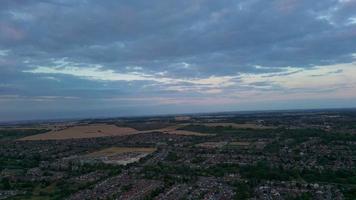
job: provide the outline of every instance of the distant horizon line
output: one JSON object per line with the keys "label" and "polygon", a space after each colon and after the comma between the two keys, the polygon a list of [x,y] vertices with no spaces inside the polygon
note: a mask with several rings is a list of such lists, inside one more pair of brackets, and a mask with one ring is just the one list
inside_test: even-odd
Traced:
{"label": "distant horizon line", "polygon": [[316,111],[320,111],[351,110],[356,110],[356,107],[341,107],[337,108],[305,108],[283,109],[268,109],[250,110],[222,111],[202,112],[182,113],[160,114],[146,114],[148,115],[141,114],[135,115],[113,116],[108,116],[86,117],[60,118],[38,119],[27,119],[29,120],[23,119],[19,120],[1,121],[0,119],[0,126],[13,125],[21,125],[31,123],[50,123],[63,122],[74,121],[97,120],[113,119],[126,118],[138,118],[142,117],[146,118],[153,117],[163,117],[176,116],[199,115],[204,115],[211,114],[209,115],[227,114],[231,113],[232,114],[247,114],[258,113],[281,112],[289,112]]}

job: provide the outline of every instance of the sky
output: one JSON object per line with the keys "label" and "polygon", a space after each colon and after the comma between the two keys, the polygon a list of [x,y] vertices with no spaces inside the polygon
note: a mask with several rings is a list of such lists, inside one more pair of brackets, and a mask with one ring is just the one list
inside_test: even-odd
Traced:
{"label": "sky", "polygon": [[217,0],[128,0],[1,0],[0,7],[0,121],[47,119],[105,117],[227,111],[326,108],[356,107],[356,0]]}

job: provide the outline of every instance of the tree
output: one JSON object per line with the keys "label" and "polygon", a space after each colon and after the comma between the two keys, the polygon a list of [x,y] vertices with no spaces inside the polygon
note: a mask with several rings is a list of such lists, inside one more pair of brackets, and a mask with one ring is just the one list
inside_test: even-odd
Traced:
{"label": "tree", "polygon": [[5,190],[10,190],[11,189],[11,185],[8,178],[2,178],[1,183],[1,188]]}

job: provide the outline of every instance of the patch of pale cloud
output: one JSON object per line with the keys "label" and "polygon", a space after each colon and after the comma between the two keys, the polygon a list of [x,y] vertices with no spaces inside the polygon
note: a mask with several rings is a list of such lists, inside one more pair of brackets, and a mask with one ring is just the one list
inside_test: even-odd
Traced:
{"label": "patch of pale cloud", "polygon": [[262,74],[241,74],[240,81],[241,79],[242,84],[248,85],[252,85],[258,82],[264,82],[274,84],[286,90],[298,89],[308,91],[309,89],[313,89],[320,90],[320,88],[332,88],[336,85],[340,85],[343,86],[348,85],[355,88],[356,82],[356,63],[348,63],[346,64],[339,64],[327,66],[318,66],[308,70],[303,70],[291,68],[286,68],[287,70],[283,76],[279,76],[279,75],[275,73],[269,74],[270,73]]}
{"label": "patch of pale cloud", "polygon": [[355,0],[337,0],[341,3],[348,3],[353,1]]}
{"label": "patch of pale cloud", "polygon": [[181,68],[185,69],[189,69],[191,66],[191,64],[185,62],[181,62],[179,63],[175,63],[170,65],[170,67]]}
{"label": "patch of pale cloud", "polygon": [[42,79],[50,80],[60,82],[62,81],[58,78],[51,76],[44,76],[46,77],[42,77]]}
{"label": "patch of pale cloud", "polygon": [[31,96],[13,95],[0,95],[0,101],[33,101],[37,102],[42,101],[52,101],[69,100],[76,100],[80,99],[79,97],[71,96]]}
{"label": "patch of pale cloud", "polygon": [[342,73],[344,71],[341,69],[336,69],[338,70],[330,71],[329,71],[323,74],[317,74],[311,75],[312,77],[325,76],[332,74]]}
{"label": "patch of pale cloud", "polygon": [[193,83],[194,84],[207,85],[211,85],[217,87],[215,86],[222,87],[226,87],[231,86],[235,84],[233,80],[233,79],[237,77],[238,76],[211,76],[207,78],[198,79],[188,80],[184,80],[183,82]]}
{"label": "patch of pale cloud", "polygon": [[223,92],[223,90],[221,89],[212,89],[204,91],[201,93],[210,94],[219,94]]}
{"label": "patch of pale cloud", "polygon": [[12,17],[13,19],[17,20],[26,21],[33,20],[34,18],[34,16],[28,13],[24,12],[13,11],[9,11],[9,13]]}
{"label": "patch of pale cloud", "polygon": [[7,56],[10,52],[10,50],[0,50],[0,57],[2,57]]}
{"label": "patch of pale cloud", "polygon": [[[37,74],[52,74],[51,79],[56,80],[56,74],[68,75],[93,81],[102,81],[107,82],[124,81],[128,82],[143,81],[147,81],[152,83],[146,87],[156,87],[163,91],[170,91],[198,93],[208,95],[221,94],[225,94],[228,89],[235,92],[244,93],[251,89],[259,91],[268,90],[277,90],[281,92],[288,90],[298,93],[304,90],[305,92],[312,91],[316,92],[323,88],[334,88],[334,90],[341,89],[343,85],[351,85],[356,84],[356,63],[329,65],[331,66],[317,66],[310,69],[306,69],[295,67],[285,67],[282,72],[275,72],[255,74],[253,73],[243,73],[233,76],[212,76],[204,78],[189,78],[185,79],[170,77],[163,73],[159,74],[155,73],[149,74],[142,71],[140,67],[128,67],[132,70],[136,69],[139,71],[123,72],[117,72],[99,65],[84,67],[78,67],[79,63],[74,63],[72,67],[62,61],[57,61],[57,66],[51,67],[38,66],[22,72]],[[256,68],[264,68],[261,66],[256,66]]]}
{"label": "patch of pale cloud", "polygon": [[139,66],[126,66],[125,68],[130,71],[139,71],[143,70],[143,68]]}
{"label": "patch of pale cloud", "polygon": [[40,66],[33,69],[22,71],[24,72],[38,74],[58,74],[69,75],[83,78],[91,80],[102,81],[140,81],[155,80],[155,79],[145,75],[146,74],[134,73],[119,73],[115,72],[112,70],[105,70],[102,66],[96,65],[98,66],[88,67],[72,67],[68,66],[62,67],[48,67]]}
{"label": "patch of pale cloud", "polygon": [[[85,67],[79,67],[84,64],[68,62],[64,59],[60,60],[57,60],[53,62],[55,66],[48,67],[46,66],[37,66],[30,69],[25,70],[22,72],[36,74],[68,75],[84,79],[95,81],[106,81],[104,82],[123,81],[129,82],[138,81],[148,81],[152,82],[157,83],[163,86],[168,86],[167,89],[169,90],[184,91],[198,91],[206,92],[205,89],[220,88],[228,87],[234,85],[236,76],[212,76],[204,78],[175,78],[169,77],[164,73],[156,73],[150,74],[142,72],[142,68],[138,66],[132,67],[125,67],[128,69],[132,72],[117,72],[111,69],[107,69],[101,65],[97,65]],[[50,76],[52,80],[56,77]],[[190,86],[186,87],[187,83]],[[135,72],[130,70],[136,70]]]}
{"label": "patch of pale cloud", "polygon": [[347,24],[350,25],[356,24],[356,17],[351,17],[350,19],[349,17]]}

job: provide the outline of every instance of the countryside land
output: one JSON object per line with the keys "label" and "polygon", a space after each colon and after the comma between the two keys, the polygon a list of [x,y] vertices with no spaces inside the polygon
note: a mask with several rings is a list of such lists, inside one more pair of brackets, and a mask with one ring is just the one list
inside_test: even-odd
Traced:
{"label": "countryside land", "polygon": [[335,109],[333,110],[316,110],[249,112],[239,112],[141,117],[131,117],[39,122],[3,123],[0,128],[0,199],[18,200],[23,199],[69,199],[73,200],[94,199],[152,199],[156,200],[193,199],[214,199],[218,200],[233,199],[283,199],[294,200],[309,199],[352,200],[356,198],[356,109]]}

